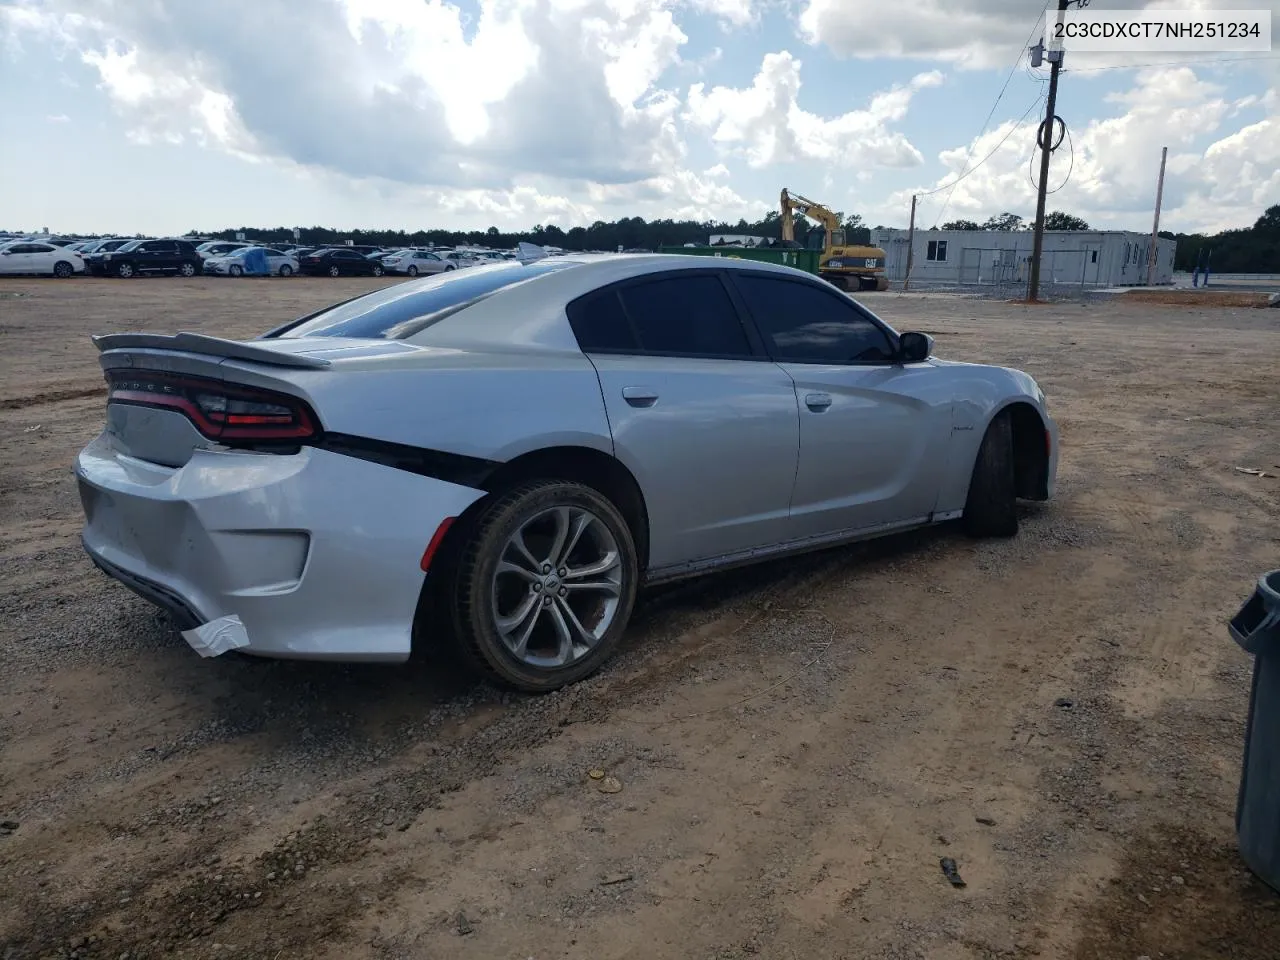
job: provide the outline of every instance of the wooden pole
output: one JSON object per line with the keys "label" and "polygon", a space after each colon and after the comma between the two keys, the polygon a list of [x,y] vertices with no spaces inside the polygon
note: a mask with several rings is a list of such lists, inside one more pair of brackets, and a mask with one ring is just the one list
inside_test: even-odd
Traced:
{"label": "wooden pole", "polygon": [[[1035,302],[1039,297],[1040,263],[1042,254],[1047,185],[1054,127],[1058,82],[1064,50],[1060,47],[1055,51],[1050,49],[1051,68],[1044,124],[1041,126],[1043,141],[1041,145],[1040,171],[1029,285],[1028,300]],[[1059,21],[1071,0],[1058,0]]]}
{"label": "wooden pole", "polygon": [[917,202],[917,197],[913,194],[911,202],[911,207],[908,240],[908,247],[906,269],[904,280],[903,292],[907,292],[909,287],[909,282],[913,261],[915,218]]}
{"label": "wooden pole", "polygon": [[1147,272],[1147,286],[1154,286],[1154,277],[1157,259],[1157,249],[1159,237],[1159,222],[1161,209],[1167,150],[1167,146],[1162,148],[1162,156],[1158,180],[1152,236],[1148,259]]}

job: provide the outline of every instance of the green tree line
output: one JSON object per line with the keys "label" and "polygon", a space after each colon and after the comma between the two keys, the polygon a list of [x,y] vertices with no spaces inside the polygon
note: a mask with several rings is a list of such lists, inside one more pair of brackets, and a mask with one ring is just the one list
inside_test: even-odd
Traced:
{"label": "green tree line", "polygon": [[[498,249],[508,249],[525,242],[577,251],[582,250],[657,250],[664,246],[705,245],[714,234],[739,234],[765,237],[776,240],[781,239],[781,215],[772,211],[761,220],[736,222],[659,219],[650,221],[635,217],[564,229],[555,225],[537,225],[528,231],[507,232],[491,226],[486,230],[460,231],[437,229],[411,231],[399,230],[359,230],[345,231],[319,226],[299,228],[299,242],[308,245],[328,244],[343,245],[348,239],[358,245],[401,246],[436,246],[481,245]],[[242,232],[247,240],[269,244],[293,243],[293,228],[255,228],[243,226],[210,232],[190,231],[188,235],[233,241]],[[837,213],[846,228],[848,243],[869,243],[870,231],[859,216]],[[822,230],[797,215],[795,236],[801,243],[821,245]]]}

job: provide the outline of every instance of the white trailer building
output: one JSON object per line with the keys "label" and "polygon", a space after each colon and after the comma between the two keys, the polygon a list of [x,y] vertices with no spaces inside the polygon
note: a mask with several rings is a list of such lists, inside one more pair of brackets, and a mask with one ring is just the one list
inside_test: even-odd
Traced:
{"label": "white trailer building", "polygon": [[[1011,285],[1028,282],[1033,242],[1032,231],[949,231],[915,230],[911,283],[962,285]],[[1045,231],[1041,265],[1041,284],[1095,287],[1146,285],[1150,235],[1124,231]],[[886,274],[891,281],[902,281],[906,275],[908,231],[900,229],[872,230],[872,244],[886,250]],[[1158,242],[1154,279],[1156,284],[1171,284],[1176,241],[1161,238]]]}

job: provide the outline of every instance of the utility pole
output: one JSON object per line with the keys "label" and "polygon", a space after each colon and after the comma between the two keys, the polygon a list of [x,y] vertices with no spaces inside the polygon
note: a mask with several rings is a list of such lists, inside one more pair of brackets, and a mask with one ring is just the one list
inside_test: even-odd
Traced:
{"label": "utility pole", "polygon": [[[1038,299],[1046,201],[1050,156],[1054,146],[1052,142],[1055,117],[1058,80],[1064,52],[1062,47],[1050,48],[1045,55],[1050,61],[1051,66],[1045,118],[1038,133],[1041,155],[1039,180],[1028,298],[1032,303]],[[1059,20],[1073,0],[1058,0],[1057,8]],[[1038,65],[1036,60],[1033,52],[1033,65]],[[1041,40],[1039,46],[1043,49]]]}
{"label": "utility pole", "polygon": [[1154,278],[1157,256],[1157,250],[1159,235],[1159,225],[1167,152],[1167,146],[1162,148],[1162,156],[1158,180],[1152,238],[1148,259],[1147,282],[1148,287],[1154,285]]}
{"label": "utility pole", "polygon": [[906,266],[906,270],[904,280],[903,292],[907,292],[909,287],[909,282],[913,261],[915,218],[917,202],[917,195],[912,195],[908,240],[908,246]]}

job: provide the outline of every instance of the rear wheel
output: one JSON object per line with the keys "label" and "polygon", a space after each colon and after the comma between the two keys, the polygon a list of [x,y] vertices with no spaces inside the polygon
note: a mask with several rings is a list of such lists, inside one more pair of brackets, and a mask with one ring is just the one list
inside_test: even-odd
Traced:
{"label": "rear wheel", "polygon": [[976,459],[962,521],[966,532],[975,537],[1012,537],[1018,532],[1012,422],[1008,412],[1002,412],[993,419],[985,434]]}
{"label": "rear wheel", "polygon": [[419,271],[417,265],[411,265],[407,268],[406,272],[409,277],[414,277],[418,276]]}
{"label": "rear wheel", "polygon": [[54,278],[65,279],[71,276],[74,271],[72,266],[69,262],[63,261],[59,261],[54,264],[53,271]]}
{"label": "rear wheel", "polygon": [[335,278],[340,276],[340,268],[336,265],[331,265],[328,269],[329,276]]}
{"label": "rear wheel", "polygon": [[382,266],[378,264],[374,264],[372,267],[372,275],[375,277],[380,277],[384,275],[384,270]]}
{"label": "rear wheel", "polygon": [[116,273],[119,278],[130,278],[134,276],[134,269],[130,263],[120,263],[116,268]]}
{"label": "rear wheel", "polygon": [[528,482],[502,495],[479,516],[468,531],[453,576],[451,605],[455,639],[469,662],[492,679],[528,692],[548,692],[581,679],[596,671],[612,654],[624,632],[634,604],[639,578],[637,555],[629,527],[613,504],[593,488],[575,483],[549,480]]}

